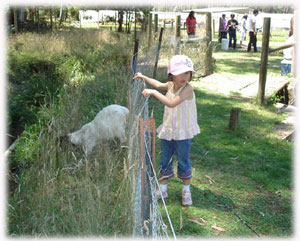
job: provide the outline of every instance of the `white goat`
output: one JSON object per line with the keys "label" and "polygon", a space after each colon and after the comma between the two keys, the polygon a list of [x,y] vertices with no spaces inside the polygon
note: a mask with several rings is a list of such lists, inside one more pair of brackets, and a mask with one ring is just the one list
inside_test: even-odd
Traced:
{"label": "white goat", "polygon": [[116,137],[120,139],[121,143],[125,141],[126,136],[125,132],[126,128],[126,123],[128,118],[129,110],[125,107],[118,105],[113,104],[106,107],[101,110],[96,116],[93,121],[83,125],[81,129],[75,132],[68,134],[68,137],[71,142],[76,145],[83,145],[86,149],[89,154],[97,144],[106,140],[112,139]]}

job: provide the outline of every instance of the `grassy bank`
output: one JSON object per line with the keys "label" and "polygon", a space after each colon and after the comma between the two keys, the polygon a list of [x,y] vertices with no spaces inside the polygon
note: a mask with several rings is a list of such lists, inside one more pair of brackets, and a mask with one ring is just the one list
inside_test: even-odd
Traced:
{"label": "grassy bank", "polygon": [[[37,237],[44,236],[79,236],[96,235],[109,236],[130,234],[132,229],[129,212],[131,207],[123,173],[123,164],[126,159],[126,149],[121,149],[117,143],[113,141],[102,146],[91,156],[86,156],[81,148],[76,148],[67,143],[62,144],[58,142],[59,137],[78,129],[84,124],[92,120],[99,110],[111,103],[127,106],[128,98],[127,94],[130,75],[129,69],[131,47],[125,35],[121,43],[118,36],[105,31],[90,31],[80,30],[73,32],[61,32],[43,35],[35,34],[28,34],[13,36],[10,41],[10,52],[9,65],[11,72],[10,83],[15,82],[17,74],[23,78],[22,83],[32,90],[27,84],[37,79],[42,81],[41,77],[48,71],[47,66],[44,72],[33,63],[38,63],[59,60],[52,70],[65,72],[60,84],[56,89],[55,98],[46,99],[42,96],[42,100],[36,107],[36,113],[32,113],[29,104],[27,112],[35,116],[35,121],[25,118],[23,122],[17,122],[24,130],[14,150],[9,157],[9,180],[10,188],[8,202],[8,232],[10,236],[29,235]],[[36,100],[35,96],[24,96],[24,91],[17,94],[19,84],[15,83],[8,96],[10,101],[19,95],[23,98],[28,98],[32,103]],[[22,64],[18,69],[14,68],[12,60],[23,56]],[[38,68],[38,72],[33,73],[33,68]],[[49,78],[45,81],[55,81]],[[124,223],[121,227],[119,222]],[[15,110],[10,109],[10,113]]]}

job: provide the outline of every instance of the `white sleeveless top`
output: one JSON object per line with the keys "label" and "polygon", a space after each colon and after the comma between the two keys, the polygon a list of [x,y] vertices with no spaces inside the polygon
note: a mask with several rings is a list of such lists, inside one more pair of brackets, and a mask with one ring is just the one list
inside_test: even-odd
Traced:
{"label": "white sleeveless top", "polygon": [[[181,140],[190,139],[201,132],[197,121],[197,115],[196,100],[194,90],[193,92],[193,97],[189,100],[188,98],[175,107],[171,108],[165,106],[164,113],[163,122],[157,129],[158,136],[160,139],[171,140]],[[172,92],[174,84],[167,90],[166,97],[173,99],[177,94],[178,96],[180,92],[185,86],[182,87],[175,93]]]}

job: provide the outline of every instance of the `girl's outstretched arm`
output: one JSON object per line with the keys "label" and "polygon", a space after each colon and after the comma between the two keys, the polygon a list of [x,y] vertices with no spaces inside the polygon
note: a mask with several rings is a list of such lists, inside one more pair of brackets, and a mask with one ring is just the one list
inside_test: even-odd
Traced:
{"label": "girl's outstretched arm", "polygon": [[191,97],[193,93],[193,88],[189,85],[187,85],[180,93],[180,94],[176,96],[172,99],[170,99],[156,90],[150,89],[145,89],[141,92],[144,96],[151,95],[158,99],[162,103],[170,108],[174,108],[175,107],[182,102],[187,99]]}
{"label": "girl's outstretched arm", "polygon": [[162,90],[168,90],[168,82],[164,83],[163,83],[159,81],[148,77],[138,72],[134,75],[133,79],[143,79],[144,81],[152,86],[157,89]]}

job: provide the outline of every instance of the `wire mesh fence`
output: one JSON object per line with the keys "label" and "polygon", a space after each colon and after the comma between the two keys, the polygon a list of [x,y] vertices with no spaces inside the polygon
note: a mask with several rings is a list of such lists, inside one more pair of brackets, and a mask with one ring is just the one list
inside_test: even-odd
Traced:
{"label": "wire mesh fence", "polygon": [[[143,237],[151,237],[157,239],[161,238],[163,239],[168,238],[167,226],[163,222],[156,196],[156,191],[158,183],[155,171],[155,125],[153,117],[149,117],[148,104],[148,98],[145,98],[141,93],[146,86],[145,82],[141,79],[133,80],[131,78],[129,92],[129,107],[130,109],[128,137],[129,142],[128,161],[128,165],[130,171],[129,176],[129,180],[132,191],[132,201],[133,205],[132,209],[133,221],[133,232],[134,236]],[[135,72],[141,72],[148,76],[152,76],[155,64],[155,58],[157,55],[157,46],[151,48],[146,52],[137,58],[137,52],[134,58],[132,65],[132,78]]]}

